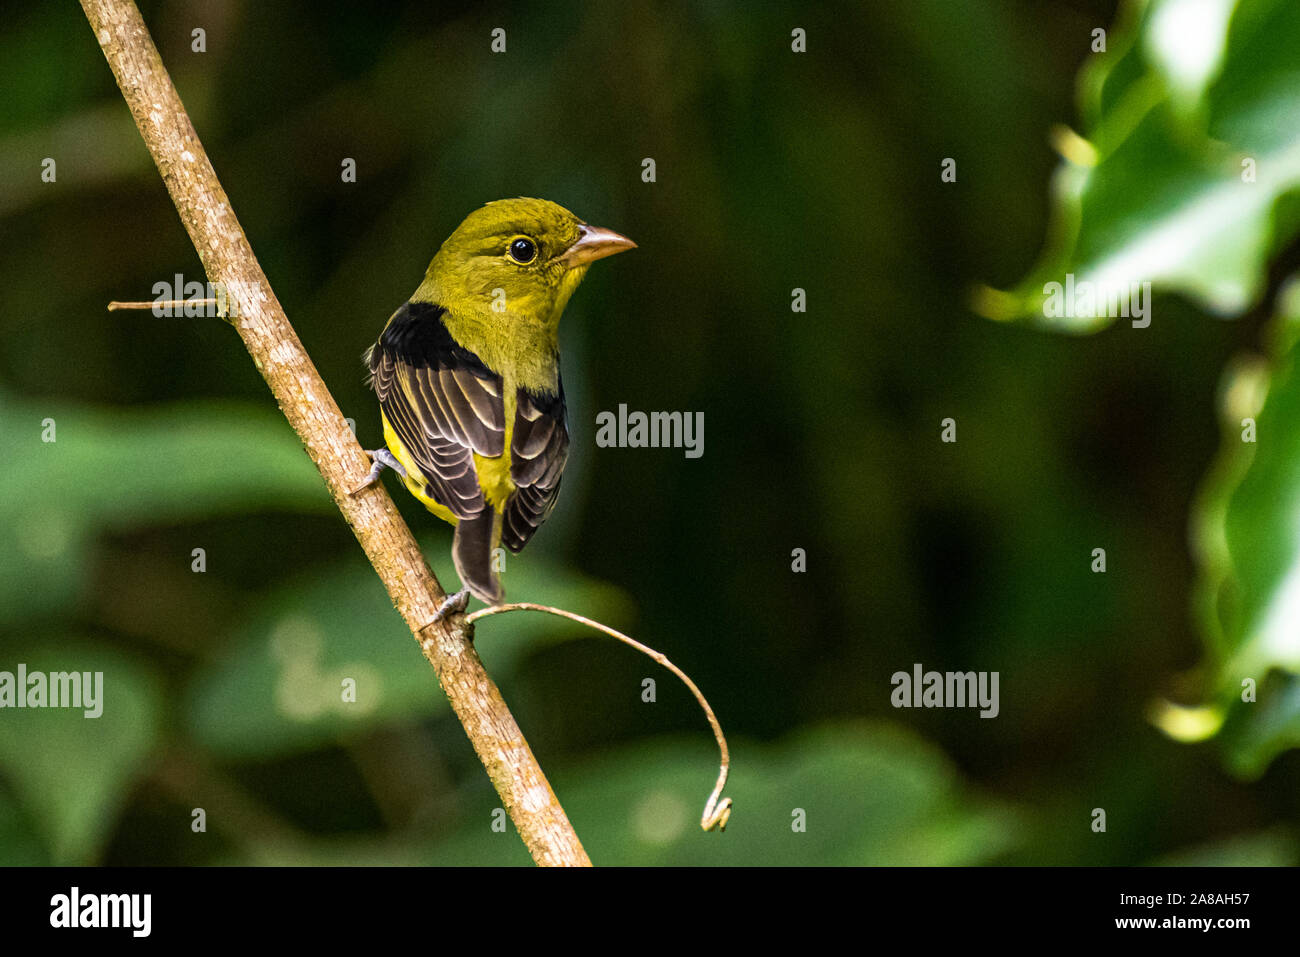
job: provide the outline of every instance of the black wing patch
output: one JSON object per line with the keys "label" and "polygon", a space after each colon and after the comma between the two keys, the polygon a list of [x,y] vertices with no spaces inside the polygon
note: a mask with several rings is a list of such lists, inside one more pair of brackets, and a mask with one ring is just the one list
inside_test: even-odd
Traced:
{"label": "black wing patch", "polygon": [[487,368],[476,355],[455,343],[442,321],[443,308],[434,304],[406,303],[393,315],[376,345],[365,356],[371,373],[370,383],[379,399],[383,412],[427,484],[427,493],[461,519],[474,518],[487,508],[474,466],[473,453],[491,458],[504,452],[504,412],[501,377]]}
{"label": "black wing patch", "polygon": [[513,552],[519,552],[549,515],[557,500],[563,470],[567,460],[569,441],[566,423],[566,407],[561,383],[556,394],[538,394],[521,389],[517,391],[517,404],[511,444],[511,479],[517,488],[507,501],[502,522],[502,543]]}

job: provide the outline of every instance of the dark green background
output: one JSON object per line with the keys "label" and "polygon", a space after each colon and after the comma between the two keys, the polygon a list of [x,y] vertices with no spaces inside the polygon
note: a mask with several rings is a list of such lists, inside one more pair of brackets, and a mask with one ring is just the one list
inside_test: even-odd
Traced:
{"label": "dark green background", "polygon": [[[1300,764],[1288,753],[1252,784],[1228,777],[1214,746],[1172,743],[1145,719],[1203,654],[1192,606],[1188,511],[1219,444],[1214,397],[1227,358],[1258,341],[1266,307],[1228,324],[1204,318],[1177,296],[1158,297],[1153,327],[1072,338],[979,318],[967,304],[975,283],[1009,288],[1032,266],[1046,232],[1053,123],[1077,124],[1074,83],[1095,26],[1112,26],[1114,3],[914,0],[808,6],[731,3],[457,5],[246,2],[142,4],[143,13],[256,253],[309,353],[366,447],[382,440],[359,356],[414,287],[436,247],[471,208],[506,195],[544,196],[636,239],[638,250],[594,267],[564,316],[562,344],[574,450],[551,522],[506,572],[509,596],[603,614],[686,669],[709,697],[733,743],[736,812],[726,835],[701,835],[693,822],[716,772],[703,716],[670,676],[620,646],[559,626],[501,618],[479,626],[485,658],[521,641],[501,688],[596,861],[1121,863],[1295,860]],[[13,862],[523,861],[517,839],[490,831],[495,795],[346,526],[304,473],[259,492],[260,455],[225,454],[168,493],[180,455],[209,436],[195,413],[259,423],[255,442],[281,449],[295,442],[237,337],[221,322],[104,311],[109,299],[150,299],[155,281],[203,273],[76,3],[26,4],[8,13],[0,44],[0,369],[12,471],[41,457],[40,419],[57,418],[59,449],[82,442],[95,413],[105,464],[61,476],[75,488],[86,546],[66,559],[76,582],[41,604],[39,576],[0,623],[0,669],[44,655],[58,667],[89,667],[93,648],[126,658],[154,689],[155,720],[124,774],[88,800],[94,825],[57,851],[43,790],[60,779],[21,771],[58,715],[0,716],[0,858]],[[301,741],[272,733],[243,754],[269,692],[223,664],[273,631],[257,622],[283,612],[347,620],[358,660],[387,655],[431,704]],[[912,667],[1001,672],[1001,715],[892,709],[889,676]],[[595,414],[618,408],[703,411],[705,453],[595,447]],[[398,503],[443,575],[451,534],[404,496]],[[127,414],[154,412],[157,435],[134,462],[112,457]],[[0,552],[6,577],[31,564],[20,547]],[[958,420],[957,444],[939,442],[941,418]],[[793,26],[808,30],[808,54],[790,52]],[[508,53],[491,54],[489,32],[507,28]],[[808,833],[790,834],[795,807],[809,809]],[[958,182],[940,183],[942,158],[958,159]],[[208,833],[191,833],[191,808],[207,809]],[[644,676],[658,679],[658,703],[639,700]],[[39,181],[44,156],[58,159],[57,183]],[[1089,572],[1094,547],[1107,549],[1107,574]],[[207,53],[190,52],[193,27],[207,29]],[[342,158],[356,158],[357,183],[340,182]],[[190,572],[192,548],[206,548],[207,573]],[[807,313],[790,312],[792,288],[807,290]],[[807,549],[808,572],[791,573],[794,547]],[[641,182],[642,158],[656,159],[657,183]],[[153,476],[139,491],[123,477],[134,468]],[[1096,807],[1107,809],[1107,833],[1089,828]],[[350,582],[309,596],[309,582]]]}

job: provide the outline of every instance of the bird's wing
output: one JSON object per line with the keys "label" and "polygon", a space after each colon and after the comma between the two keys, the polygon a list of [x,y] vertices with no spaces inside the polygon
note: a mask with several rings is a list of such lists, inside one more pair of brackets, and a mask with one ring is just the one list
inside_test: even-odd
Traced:
{"label": "bird's wing", "polygon": [[569,444],[562,384],[555,395],[540,395],[521,389],[517,392],[516,412],[511,443],[511,478],[516,488],[507,501],[502,522],[502,543],[513,552],[519,552],[550,514],[558,496],[562,474],[567,460]]}
{"label": "bird's wing", "polygon": [[504,452],[504,412],[501,377],[488,369],[474,354],[456,344],[440,318],[445,310],[433,304],[408,303],[395,313],[377,343],[367,355],[372,384],[385,416],[428,485],[428,493],[460,519],[476,518],[487,506],[476,475],[473,453],[492,458]]}

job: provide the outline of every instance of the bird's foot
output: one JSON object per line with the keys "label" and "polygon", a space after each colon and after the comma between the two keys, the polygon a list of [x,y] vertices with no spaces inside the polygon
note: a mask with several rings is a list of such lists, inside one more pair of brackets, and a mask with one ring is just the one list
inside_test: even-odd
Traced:
{"label": "bird's foot", "polygon": [[450,595],[445,598],[435,613],[433,622],[441,621],[453,614],[463,613],[467,607],[470,599],[470,590],[466,588],[460,591]]}
{"label": "bird's foot", "polygon": [[363,481],[349,493],[354,495],[376,482],[385,468],[391,468],[404,478],[406,477],[406,470],[387,448],[382,448],[375,450],[364,450],[374,464]]}

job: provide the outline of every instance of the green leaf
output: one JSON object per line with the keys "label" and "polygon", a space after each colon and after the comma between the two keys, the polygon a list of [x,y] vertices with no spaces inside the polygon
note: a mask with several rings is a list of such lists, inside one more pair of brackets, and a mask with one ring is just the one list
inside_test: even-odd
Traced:
{"label": "green leaf", "polygon": [[0,866],[8,867],[21,866],[44,866],[50,863],[48,855],[41,843],[33,823],[20,804],[4,790],[0,788]]}
{"label": "green leaf", "polygon": [[[1052,222],[1047,245],[1027,279],[1012,294],[986,293],[976,307],[995,318],[1036,318],[1063,332],[1089,332],[1105,327],[1116,319],[1103,309],[1080,315],[1045,315],[1048,282],[1065,284],[1069,273],[1075,289],[1131,289],[1135,283],[1187,294],[1206,310],[1223,315],[1239,314],[1256,302],[1263,290],[1270,253],[1300,232],[1295,216],[1275,216],[1279,200],[1300,186],[1300,62],[1300,5],[1288,0],[1211,0],[1151,0],[1129,19],[1136,25],[1120,29],[1106,53],[1097,54],[1084,72],[1081,85],[1087,140],[1062,133],[1057,140],[1066,160],[1054,180]],[[1256,181],[1244,181],[1250,163]]]}
{"label": "green leaf", "polygon": [[[321,747],[394,720],[425,717],[441,713],[449,706],[433,672],[369,564],[359,555],[332,568],[303,577],[255,602],[247,625],[231,638],[229,655],[202,671],[187,701],[195,739],[218,755],[235,758],[262,758]],[[565,607],[617,627],[629,617],[629,605],[620,591],[553,566],[540,554],[511,558],[502,578],[510,597]],[[489,618],[478,625],[476,646],[495,680],[507,679],[525,656],[548,641],[592,633],[556,617],[520,612]],[[426,556],[447,556],[450,539],[432,536],[423,546]],[[450,588],[457,580],[448,559],[432,563],[442,583]],[[344,681],[355,681],[355,701],[344,701]]]}
{"label": "green leaf", "polygon": [[[1229,370],[1223,391],[1223,448],[1200,496],[1194,514],[1195,541],[1201,568],[1197,601],[1208,644],[1214,707],[1223,723],[1222,736],[1231,767],[1244,777],[1258,776],[1281,750],[1300,744],[1300,554],[1300,372],[1297,368],[1295,343],[1300,336],[1300,282],[1292,281],[1280,298],[1280,315],[1273,328],[1270,365],[1237,363]],[[1253,682],[1256,701],[1245,701],[1246,682]]]}
{"label": "green leaf", "polygon": [[131,787],[160,735],[161,690],[157,681],[146,665],[105,645],[74,639],[48,641],[20,650],[0,664],[4,671],[15,672],[19,663],[26,664],[27,673],[80,672],[102,673],[102,714],[88,718],[84,708],[6,708],[0,711],[0,769],[29,816],[37,823],[54,864],[94,864]]}
{"label": "green leaf", "polygon": [[1277,827],[1264,831],[1240,834],[1205,845],[1184,849],[1165,855],[1153,862],[1153,866],[1174,867],[1261,867],[1268,866],[1289,867],[1300,863],[1300,842],[1288,827]]}
{"label": "green leaf", "polygon": [[[631,748],[583,768],[573,785],[558,779],[566,808],[593,859],[610,864],[881,865],[959,865],[989,861],[1011,846],[1012,814],[973,793],[940,750],[900,725],[865,722],[807,728],[776,744],[762,747],[741,741],[733,750],[734,773],[725,791],[736,803],[725,834],[702,832],[698,821],[716,773],[717,758],[704,731],[689,745],[678,742]],[[480,823],[476,831],[439,853],[435,860],[471,862],[487,834]],[[801,811],[806,830],[794,830]]]}
{"label": "green leaf", "polygon": [[242,404],[208,402],[135,411],[101,410],[55,401],[20,400],[0,392],[0,455],[11,466],[0,472],[0,562],[7,570],[0,578],[0,624],[66,615],[84,591],[95,539],[101,531],[189,520],[227,513],[278,508],[321,510],[333,508],[323,483],[294,433],[273,409]]}
{"label": "green leaf", "polygon": [[1231,700],[1227,709],[1227,717],[1221,732],[1221,741],[1230,769],[1241,778],[1255,779],[1262,775],[1274,759],[1286,750],[1300,746],[1300,677],[1281,671],[1274,671],[1260,684],[1257,701],[1252,704]]}

